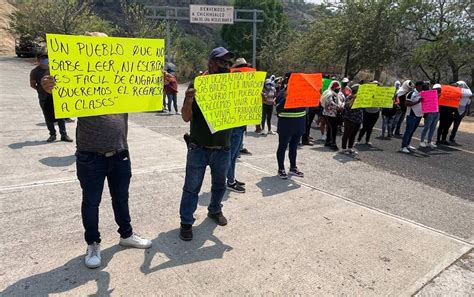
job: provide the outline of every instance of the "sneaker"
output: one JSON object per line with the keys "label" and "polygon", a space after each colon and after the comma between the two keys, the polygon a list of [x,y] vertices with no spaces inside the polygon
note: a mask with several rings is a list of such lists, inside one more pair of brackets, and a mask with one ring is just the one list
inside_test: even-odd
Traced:
{"label": "sneaker", "polygon": [[349,153],[356,155],[360,154],[359,153],[358,151],[352,148],[348,150],[351,152]]}
{"label": "sneaker", "polygon": [[426,148],[427,146],[427,142],[423,141],[421,141],[419,146],[423,148]]}
{"label": "sneaker", "polygon": [[286,174],[285,170],[279,170],[277,174],[279,178],[280,177],[282,179],[287,179],[288,177],[287,172]]}
{"label": "sneaker", "polygon": [[182,114],[178,111],[176,111],[175,113],[176,115],[180,115]]}
{"label": "sneaker", "polygon": [[408,149],[414,151],[412,150],[416,150],[416,148],[410,145],[407,147]]}
{"label": "sneaker", "polygon": [[302,142],[302,145],[311,146],[315,145],[314,144],[308,141],[304,141],[306,142]]}
{"label": "sneaker", "polygon": [[141,238],[140,236],[134,233],[129,237],[124,239],[125,238],[120,238],[119,244],[122,246],[127,247],[131,247],[141,249],[147,249],[151,247],[153,243],[149,240]]}
{"label": "sneaker", "polygon": [[323,134],[320,139],[323,141],[326,141],[327,137],[325,134]]}
{"label": "sneaker", "polygon": [[446,145],[450,145],[450,143],[445,140],[441,140],[439,143],[439,144]]}
{"label": "sneaker", "polygon": [[403,147],[401,150],[401,152],[408,154],[411,153],[409,149],[407,147]]}
{"label": "sneaker", "polygon": [[73,142],[73,138],[72,140],[68,135],[64,135],[63,137],[62,135],[60,140],[66,142]]}
{"label": "sneaker", "polygon": [[237,180],[235,180],[236,183],[241,186],[245,186],[245,183]]}
{"label": "sneaker", "polygon": [[338,146],[336,144],[332,144],[330,147],[332,150],[337,151],[339,150]]}
{"label": "sneaker", "polygon": [[262,135],[266,134],[264,133],[266,132],[262,129],[259,133],[258,131],[257,134]]}
{"label": "sneaker", "polygon": [[73,123],[76,121],[70,118],[66,118],[65,121],[67,123]]}
{"label": "sneaker", "polygon": [[270,135],[276,135],[274,134],[276,133],[271,130],[270,130],[266,133]]}
{"label": "sneaker", "polygon": [[365,144],[369,146],[372,146],[372,142],[368,141],[365,143]]}
{"label": "sneaker", "polygon": [[184,241],[191,241],[193,238],[192,225],[190,224],[181,224],[179,235],[179,238]]}
{"label": "sneaker", "polygon": [[346,155],[350,155],[351,153],[352,152],[348,149],[343,149],[339,152],[342,154]]}
{"label": "sneaker", "polygon": [[227,184],[227,188],[230,192],[231,191],[239,193],[245,193],[245,188],[242,186],[238,184],[237,183],[237,182],[232,183],[234,184]]}
{"label": "sneaker", "polygon": [[212,219],[215,223],[221,226],[223,226],[227,225],[227,220],[223,214],[222,212],[218,212],[220,213],[212,214],[208,213],[208,217]]}
{"label": "sneaker", "polygon": [[429,148],[437,148],[437,145],[431,142],[430,142],[427,144],[431,147]]}
{"label": "sneaker", "polygon": [[299,177],[304,177],[304,173],[300,171],[299,171],[297,167],[296,167],[294,168],[293,168],[289,170],[289,174],[292,175]]}
{"label": "sneaker", "polygon": [[54,135],[52,135],[46,140],[48,143],[53,142],[56,140],[56,136]]}
{"label": "sneaker", "polygon": [[95,242],[93,243],[94,244],[88,245],[85,258],[85,263],[86,267],[91,268],[91,269],[99,267],[101,265],[100,244]]}
{"label": "sneaker", "polygon": [[240,153],[246,155],[252,155],[251,151],[250,153],[246,148],[244,148],[240,150]]}
{"label": "sneaker", "polygon": [[451,145],[455,145],[458,143],[453,139],[451,140],[449,140],[449,144]]}

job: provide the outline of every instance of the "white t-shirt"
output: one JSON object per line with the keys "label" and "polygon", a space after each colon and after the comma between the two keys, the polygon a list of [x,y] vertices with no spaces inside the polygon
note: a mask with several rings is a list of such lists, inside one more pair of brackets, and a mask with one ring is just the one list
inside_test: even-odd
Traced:
{"label": "white t-shirt", "polygon": [[409,101],[417,103],[416,104],[411,106],[407,106],[407,113],[408,115],[412,113],[411,112],[412,109],[416,117],[421,117],[423,116],[421,102],[421,96],[419,92],[415,89],[412,93],[410,98],[409,99],[407,95],[406,101]]}

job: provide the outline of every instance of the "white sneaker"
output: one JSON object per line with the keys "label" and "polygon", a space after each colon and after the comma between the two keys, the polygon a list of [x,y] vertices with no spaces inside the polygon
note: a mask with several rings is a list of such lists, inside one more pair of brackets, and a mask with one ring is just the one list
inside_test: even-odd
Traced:
{"label": "white sneaker", "polygon": [[327,138],[325,134],[323,134],[320,139],[323,141],[325,141]]}
{"label": "white sneaker", "polygon": [[267,133],[267,134],[272,135],[274,135],[276,133],[271,130],[270,129]]}
{"label": "white sneaker", "polygon": [[370,142],[366,142],[365,144],[371,146],[372,146],[372,142],[368,141]]}
{"label": "white sneaker", "polygon": [[94,244],[88,245],[85,258],[85,263],[86,267],[91,268],[91,269],[99,267],[101,265],[100,244],[95,242],[93,243]]}
{"label": "white sneaker", "polygon": [[356,150],[352,148],[351,147],[350,151],[352,154],[357,155],[360,153]]}
{"label": "white sneaker", "polygon": [[178,111],[176,111],[175,113],[176,115],[180,115],[182,114]]}
{"label": "white sneaker", "polygon": [[410,152],[410,151],[407,147],[403,147],[401,150],[401,152],[409,154]]}
{"label": "white sneaker", "polygon": [[433,143],[429,142],[428,145],[432,148],[437,148],[437,145]]}
{"label": "white sneaker", "polygon": [[416,150],[416,148],[410,145],[407,147],[409,150]]}
{"label": "white sneaker", "polygon": [[423,141],[419,143],[421,144],[419,146],[423,148],[427,147],[427,142]]}
{"label": "white sneaker", "polygon": [[127,247],[131,247],[141,249],[146,249],[151,247],[153,243],[149,240],[141,238],[140,236],[134,233],[129,237],[124,239],[125,238],[120,238],[119,244],[122,246]]}

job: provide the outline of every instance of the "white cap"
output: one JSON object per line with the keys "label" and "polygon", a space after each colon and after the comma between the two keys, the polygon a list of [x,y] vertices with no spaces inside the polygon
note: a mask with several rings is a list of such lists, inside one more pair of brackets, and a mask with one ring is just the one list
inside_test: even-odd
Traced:
{"label": "white cap", "polygon": [[349,83],[349,79],[347,78],[343,78],[342,81],[342,83]]}
{"label": "white cap", "polygon": [[435,84],[435,86],[434,84],[432,88],[435,89],[441,89],[441,85],[439,84]]}

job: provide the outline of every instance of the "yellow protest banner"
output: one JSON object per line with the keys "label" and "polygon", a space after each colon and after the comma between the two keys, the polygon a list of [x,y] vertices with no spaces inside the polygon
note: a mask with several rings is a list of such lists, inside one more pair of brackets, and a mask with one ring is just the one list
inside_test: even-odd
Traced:
{"label": "yellow protest banner", "polygon": [[359,87],[356,99],[351,109],[360,108],[367,108],[374,107],[391,108],[393,105],[393,98],[395,91],[395,87],[380,87],[375,84],[364,84]]}
{"label": "yellow protest banner", "polygon": [[165,52],[163,39],[146,39],[103,37],[77,36],[53,34],[47,34],[47,43],[50,73],[56,80],[56,85],[53,91],[54,108],[56,118],[79,117],[110,114],[161,110],[162,106],[164,85],[163,74]]}
{"label": "yellow protest banner", "polygon": [[205,118],[212,133],[240,126],[260,124],[262,115],[262,93],[266,72],[261,72],[241,72],[222,74],[205,75],[197,77],[194,82],[194,87],[196,91],[195,99]]}

